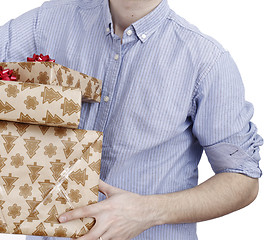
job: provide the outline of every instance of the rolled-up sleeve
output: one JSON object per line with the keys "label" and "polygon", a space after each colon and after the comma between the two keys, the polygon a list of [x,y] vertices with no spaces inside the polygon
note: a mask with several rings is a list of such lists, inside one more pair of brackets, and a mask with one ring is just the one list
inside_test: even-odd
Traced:
{"label": "rolled-up sleeve", "polygon": [[245,101],[245,93],[243,83],[237,67],[234,61],[228,52],[223,52],[217,59],[206,75],[199,81],[195,92],[194,103],[195,109],[193,119],[193,133],[197,138],[199,142],[203,147],[210,163],[215,173],[228,172],[232,172],[244,174],[253,178],[259,178],[262,173],[259,167],[260,156],[259,153],[259,148],[263,143],[263,139],[258,135],[256,125],[250,121],[254,111],[251,103]]}
{"label": "rolled-up sleeve", "polygon": [[40,8],[36,8],[22,15],[15,19],[11,20],[2,26],[0,26],[0,62],[19,61],[25,61],[27,56],[32,56],[37,50],[38,40],[38,20],[39,12]]}

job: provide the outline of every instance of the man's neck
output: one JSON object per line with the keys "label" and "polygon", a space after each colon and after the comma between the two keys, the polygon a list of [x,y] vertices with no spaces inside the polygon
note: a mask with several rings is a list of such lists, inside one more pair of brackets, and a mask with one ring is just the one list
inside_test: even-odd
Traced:
{"label": "man's neck", "polygon": [[133,23],[135,22],[146,15],[159,5],[159,3],[163,0],[109,0],[111,14],[114,27],[115,34],[121,37],[122,38],[124,30]]}

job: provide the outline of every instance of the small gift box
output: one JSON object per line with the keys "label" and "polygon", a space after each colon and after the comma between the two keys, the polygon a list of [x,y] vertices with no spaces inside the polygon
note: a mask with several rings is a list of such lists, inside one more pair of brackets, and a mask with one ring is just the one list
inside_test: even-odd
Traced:
{"label": "small gift box", "polygon": [[60,126],[72,128],[78,128],[80,119],[81,101],[81,91],[78,89],[72,89],[67,87],[55,86],[31,83],[24,82],[4,81],[0,80],[0,119],[8,121],[20,122],[53,126]]}
{"label": "small gift box", "polygon": [[42,84],[55,85],[79,88],[82,92],[83,100],[87,102],[100,102],[101,98],[102,81],[95,78],[63,66],[51,61],[52,62],[40,61],[34,62],[14,62],[0,63],[0,66],[4,68],[13,69],[13,73],[16,77],[18,81],[34,83]]}

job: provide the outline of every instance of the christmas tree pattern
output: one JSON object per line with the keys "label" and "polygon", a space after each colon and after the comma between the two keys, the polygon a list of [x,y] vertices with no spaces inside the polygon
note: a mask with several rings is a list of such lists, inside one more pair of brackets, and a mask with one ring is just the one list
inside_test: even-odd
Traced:
{"label": "christmas tree pattern", "polygon": [[0,113],[4,112],[4,114],[6,114],[15,110],[15,108],[7,102],[5,103],[3,103],[0,99]]}
{"label": "christmas tree pattern", "polygon": [[15,186],[16,185],[12,185],[18,180],[18,177],[13,177],[11,173],[10,172],[8,176],[2,176],[3,181],[4,179],[5,184],[3,185],[7,194],[8,195],[9,195],[11,191],[12,191]]}
{"label": "christmas tree pattern", "polygon": [[49,217],[43,222],[48,223],[50,223],[53,228],[54,223],[55,224],[59,224],[58,218],[58,214],[55,204],[50,210],[48,213]]}
{"label": "christmas tree pattern", "polygon": [[45,91],[41,93],[41,97],[43,97],[43,103],[44,103],[48,102],[49,104],[53,102],[53,101],[57,101],[61,99],[63,97],[60,93],[56,91],[52,88],[45,87],[44,90]]}
{"label": "christmas tree pattern", "polygon": [[73,113],[77,113],[81,110],[81,106],[80,105],[75,103],[72,99],[70,100],[69,100],[66,98],[64,98],[64,104],[61,104],[61,109],[63,109],[63,115],[64,117],[67,113],[70,117]]}
{"label": "christmas tree pattern", "polygon": [[5,141],[5,143],[3,144],[7,153],[11,153],[10,152],[13,148],[16,145],[14,144],[15,140],[19,137],[17,136],[12,136],[11,133],[10,131],[8,135],[4,135],[3,133],[2,137]]}
{"label": "christmas tree pattern", "polygon": [[25,139],[23,140],[27,143],[24,145],[27,151],[28,156],[31,158],[35,155],[37,150],[39,149],[39,145],[41,141],[42,140],[36,140],[35,137],[30,137],[30,139]]}
{"label": "christmas tree pattern", "polygon": [[35,163],[34,161],[34,165],[27,165],[27,166],[30,171],[29,176],[31,180],[32,184],[37,180],[40,175],[38,172],[44,167],[42,166],[38,166],[36,161]]}

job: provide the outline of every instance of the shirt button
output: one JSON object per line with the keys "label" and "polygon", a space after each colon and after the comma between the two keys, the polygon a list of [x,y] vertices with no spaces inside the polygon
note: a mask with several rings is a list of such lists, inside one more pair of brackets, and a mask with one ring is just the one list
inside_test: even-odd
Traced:
{"label": "shirt button", "polygon": [[105,96],[104,98],[104,102],[108,102],[110,100],[109,96]]}
{"label": "shirt button", "polygon": [[127,33],[128,36],[131,36],[132,34],[132,30],[128,30]]}
{"label": "shirt button", "polygon": [[109,32],[111,30],[108,28],[106,28],[106,32]]}
{"label": "shirt button", "polygon": [[119,55],[117,53],[114,57],[115,60],[118,60],[119,59]]}
{"label": "shirt button", "polygon": [[142,38],[145,39],[147,36],[144,34],[142,34]]}

